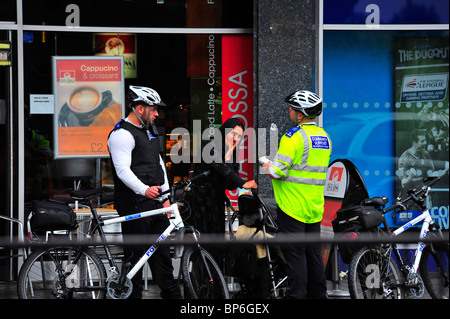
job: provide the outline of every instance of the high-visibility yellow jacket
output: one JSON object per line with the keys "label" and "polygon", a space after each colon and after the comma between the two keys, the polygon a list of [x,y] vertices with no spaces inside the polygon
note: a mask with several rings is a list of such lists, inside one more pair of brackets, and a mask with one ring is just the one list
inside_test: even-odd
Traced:
{"label": "high-visibility yellow jacket", "polygon": [[279,207],[288,215],[304,223],[316,223],[322,220],[324,209],[324,197],[323,193],[326,179],[326,174],[328,167],[332,149],[331,140],[323,128],[318,127],[314,123],[303,124],[295,127],[290,130],[281,138],[278,152],[273,161],[271,167],[276,179],[272,180],[276,201]]}

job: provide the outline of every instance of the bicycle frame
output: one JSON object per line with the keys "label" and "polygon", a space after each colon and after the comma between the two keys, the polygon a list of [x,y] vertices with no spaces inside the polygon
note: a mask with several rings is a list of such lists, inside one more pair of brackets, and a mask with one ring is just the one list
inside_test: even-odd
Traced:
{"label": "bicycle frame", "polygon": [[[429,226],[434,222],[430,215],[428,209],[425,209],[422,214],[415,218],[411,221],[399,228],[392,232],[393,236],[397,236],[404,232],[413,226],[423,221],[422,227],[420,233],[420,239],[425,239],[426,236],[429,230]],[[417,247],[415,250],[415,254],[413,266],[413,271],[417,273],[419,269],[419,265],[423,250],[424,246],[424,242],[418,242]]]}
{"label": "bicycle frame", "polygon": [[[421,188],[408,190],[405,198],[398,197],[395,203],[389,207],[383,208],[388,199],[384,197],[375,197],[363,201],[362,205],[378,207],[384,216],[389,212],[394,211],[393,217],[400,212],[408,210],[409,202],[414,202],[420,209],[420,215],[398,228],[391,230],[385,218],[383,222],[384,230],[380,229],[380,233],[385,233],[388,237],[373,248],[365,247],[353,256],[350,264],[349,277],[349,287],[352,298],[358,299],[367,298],[402,298],[406,292],[417,298],[421,298],[426,288],[433,298],[448,298],[448,267],[448,252],[448,246],[443,248],[439,245],[434,246],[432,242],[425,244],[425,239],[436,236],[440,239],[444,238],[439,225],[432,218],[426,203],[432,185],[440,181],[439,177],[429,177],[424,180],[424,184]],[[395,242],[390,241],[394,236],[398,236],[422,221],[419,238],[413,242],[418,242],[412,260],[405,263]],[[372,279],[371,269],[367,268],[373,264],[383,273],[378,273],[378,278],[383,285],[373,286],[367,281]],[[431,275],[428,261],[432,262],[431,267],[438,268],[438,273],[433,269]],[[441,259],[441,250],[444,254]]]}
{"label": "bicycle frame", "polygon": [[[158,238],[156,242],[162,242],[170,235],[173,230],[185,227],[176,203],[170,205],[170,207],[166,207],[134,214],[114,218],[105,220],[100,219],[96,216],[96,219],[100,220],[102,224],[101,226],[108,225],[125,222],[132,220],[153,216],[166,213],[174,213],[174,219],[170,221],[169,225],[166,229]],[[131,280],[140,269],[144,266],[147,261],[154,253],[158,247],[158,244],[153,244],[127,274],[127,278]],[[104,241],[104,234],[102,228],[103,227],[99,227],[100,235]],[[95,215],[97,215],[94,207],[93,213],[95,210]],[[108,258],[110,254],[107,252]]]}
{"label": "bicycle frame", "polygon": [[[192,227],[185,228],[178,205],[184,205],[184,201],[175,201],[175,191],[182,188],[187,192],[192,180],[174,185],[171,189],[161,193],[159,198],[152,199],[158,202],[166,201],[163,196],[170,192],[168,198],[171,204],[164,207],[108,219],[99,216],[93,200],[97,194],[102,193],[102,189],[80,190],[74,191],[70,194],[73,199],[81,201],[89,206],[93,216],[85,221],[90,222],[89,229],[85,235],[87,246],[63,245],[62,249],[44,248],[32,253],[32,257],[25,262],[26,267],[22,267],[19,277],[18,292],[20,298],[28,299],[33,288],[30,284],[36,276],[39,282],[46,282],[47,272],[42,271],[42,256],[48,256],[50,263],[48,271],[52,276],[50,286],[42,285],[36,286],[43,291],[37,298],[47,297],[51,298],[68,297],[66,298],[89,297],[89,292],[98,291],[98,294],[91,294],[93,298],[98,297],[102,298],[108,295],[114,299],[121,299],[128,298],[133,291],[133,284],[132,279],[172,232],[176,233],[178,239],[182,239],[186,229],[197,243],[183,251],[177,248],[184,248],[182,243],[176,244],[174,258],[181,258],[180,273],[185,290],[185,295],[194,298],[230,298],[225,280],[219,266],[212,256],[204,249],[199,244],[196,230]],[[172,215],[160,217],[169,219],[164,224],[166,228],[147,250],[143,250],[140,258],[137,263],[133,265],[125,260],[121,270],[117,267],[117,263],[111,252],[110,245],[122,245],[106,241],[106,236],[105,226],[159,215],[168,213]],[[98,247],[104,247],[109,264],[109,268],[105,269],[103,260],[93,251]],[[133,245],[145,245],[145,242],[129,242]],[[98,236],[102,242],[98,242],[93,236]],[[95,271],[95,277],[91,275],[91,270]],[[78,292],[85,294],[79,297]],[[84,256],[88,262],[86,265]],[[188,210],[190,205],[186,204]],[[207,174],[203,173],[200,177]]]}

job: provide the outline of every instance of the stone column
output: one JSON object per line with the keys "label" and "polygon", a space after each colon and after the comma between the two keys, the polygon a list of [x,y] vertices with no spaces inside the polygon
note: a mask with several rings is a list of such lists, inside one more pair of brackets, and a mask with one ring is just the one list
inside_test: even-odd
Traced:
{"label": "stone column", "polygon": [[[311,0],[255,0],[255,76],[255,128],[266,128],[267,133],[266,144],[267,155],[269,155],[269,128],[273,122],[278,128],[278,139],[294,125],[289,119],[289,110],[284,100],[288,94],[298,89],[304,89],[314,91],[314,73],[316,52],[315,48],[316,30],[315,24],[316,18],[316,1]],[[255,167],[255,179],[259,186],[259,195],[265,197],[273,197],[272,185],[269,177],[259,173],[259,163]],[[259,138],[258,143],[265,142]]]}

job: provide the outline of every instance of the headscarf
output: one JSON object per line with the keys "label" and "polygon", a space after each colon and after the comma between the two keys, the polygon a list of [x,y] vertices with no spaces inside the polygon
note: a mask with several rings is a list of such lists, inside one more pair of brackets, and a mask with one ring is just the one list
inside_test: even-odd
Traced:
{"label": "headscarf", "polygon": [[[222,152],[221,157],[222,157],[222,161],[225,161],[226,146],[225,142],[226,136],[229,133],[237,126],[240,126],[244,131],[244,126],[242,122],[239,119],[235,118],[228,118],[222,125],[219,129],[222,139],[222,143],[221,148]],[[232,158],[235,159],[237,158],[237,154],[238,146],[234,149]]]}
{"label": "headscarf", "polygon": [[[221,139],[219,140],[216,138],[212,140],[205,143],[205,146],[210,143],[214,144],[209,146],[214,146],[210,149],[211,155],[216,159],[213,161],[225,163],[226,146],[225,142],[226,136],[229,133],[237,126],[241,126],[244,131],[244,125],[239,119],[235,118],[228,118],[222,125],[218,130],[220,134]],[[232,160],[237,158],[237,151],[238,147],[236,147],[233,152]]]}

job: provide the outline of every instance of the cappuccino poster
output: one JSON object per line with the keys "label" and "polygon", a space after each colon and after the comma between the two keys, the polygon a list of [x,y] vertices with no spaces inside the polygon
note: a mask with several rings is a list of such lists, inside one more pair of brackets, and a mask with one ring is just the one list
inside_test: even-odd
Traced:
{"label": "cappuccino poster", "polygon": [[55,133],[55,158],[108,157],[109,153],[107,147],[107,136],[114,126],[124,116],[124,66],[123,57],[53,57],[53,69],[54,75],[53,87],[55,99],[54,129]]}

